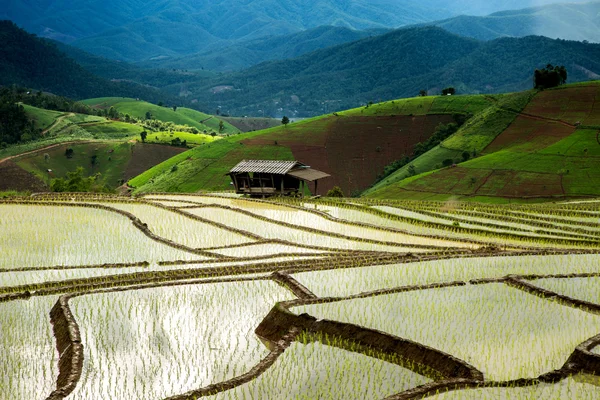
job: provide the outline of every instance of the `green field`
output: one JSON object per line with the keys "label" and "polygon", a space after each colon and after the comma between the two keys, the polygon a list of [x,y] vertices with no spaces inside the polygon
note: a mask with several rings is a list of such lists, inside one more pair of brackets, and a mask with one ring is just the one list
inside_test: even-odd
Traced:
{"label": "green field", "polygon": [[[441,200],[455,198],[500,202],[599,195],[600,172],[597,167],[600,154],[597,135],[600,128],[593,125],[600,114],[600,109],[592,100],[600,94],[600,83],[588,83],[584,85],[571,85],[538,93],[529,100],[529,92],[501,100],[498,106],[490,107],[474,117],[462,128],[438,147],[421,156],[413,162],[418,174],[433,169],[437,171],[407,179],[407,167],[400,170],[365,193],[367,197]],[[458,166],[440,169],[443,159],[449,159]],[[471,159],[465,162],[460,155],[466,151]]]}
{"label": "green field", "polygon": [[224,130],[219,132],[220,118],[187,108],[179,108],[175,111],[169,107],[163,107],[142,101],[128,98],[122,98],[108,97],[102,98],[88,99],[81,102],[85,104],[97,108],[105,108],[114,107],[120,114],[126,114],[139,119],[145,119],[147,112],[151,112],[152,118],[166,122],[172,122],[178,125],[186,125],[197,128],[202,132],[206,131],[206,133],[215,132],[219,134],[235,134],[241,131],[224,120]]}
{"label": "green field", "polygon": [[178,138],[182,141],[186,141],[188,146],[196,146],[214,142],[215,140],[219,140],[221,137],[214,137],[210,135],[200,134],[194,134],[186,132],[179,132],[175,131],[173,132],[155,132],[149,133],[146,139],[146,142],[153,143],[171,144],[172,141]]}

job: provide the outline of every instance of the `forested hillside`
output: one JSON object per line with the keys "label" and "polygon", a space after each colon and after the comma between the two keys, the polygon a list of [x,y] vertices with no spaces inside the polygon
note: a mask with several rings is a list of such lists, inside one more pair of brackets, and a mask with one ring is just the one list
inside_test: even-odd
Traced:
{"label": "forested hillside", "polygon": [[216,49],[198,54],[176,58],[165,57],[141,63],[143,67],[150,67],[184,69],[222,71],[229,71],[247,68],[265,61],[294,58],[313,51],[385,33],[390,30],[386,29],[352,30],[346,27],[323,26],[287,35],[266,37],[234,44],[223,48]]}
{"label": "forested hillside", "polygon": [[[189,96],[207,104],[219,104],[233,114],[256,115],[260,109],[273,116],[312,115],[353,107],[370,102],[417,95],[421,89],[436,95],[445,87],[455,87],[458,93],[497,93],[531,88],[533,70],[549,63],[566,66],[569,72],[568,82],[595,79],[600,72],[600,45],[572,41],[556,40],[535,36],[520,38],[504,38],[485,42],[461,37],[435,27],[398,30],[379,36],[314,52],[295,59],[265,63],[243,71],[185,85]],[[175,85],[168,88],[172,93],[179,92],[181,86]]]}
{"label": "forested hillside", "polygon": [[110,81],[96,76],[83,68],[59,50],[50,42],[43,40],[20,29],[13,23],[9,21],[0,21],[0,85],[17,85],[45,91],[77,99],[107,95],[141,97],[150,101],[164,101],[165,95],[156,89],[128,82],[120,82]]}

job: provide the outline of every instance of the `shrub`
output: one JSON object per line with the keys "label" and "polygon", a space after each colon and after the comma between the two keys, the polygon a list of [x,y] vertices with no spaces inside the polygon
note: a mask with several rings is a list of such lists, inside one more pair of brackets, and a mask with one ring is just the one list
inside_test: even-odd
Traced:
{"label": "shrub", "polygon": [[444,159],[442,163],[443,167],[448,167],[454,164],[454,161],[451,159]]}
{"label": "shrub", "polygon": [[334,186],[332,189],[327,192],[326,197],[335,197],[339,198],[344,197],[344,194],[342,190],[339,186]]}

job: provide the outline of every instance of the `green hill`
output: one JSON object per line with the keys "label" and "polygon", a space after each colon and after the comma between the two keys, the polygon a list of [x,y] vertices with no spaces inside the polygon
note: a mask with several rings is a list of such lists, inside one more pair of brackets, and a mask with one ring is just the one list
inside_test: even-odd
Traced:
{"label": "green hill", "polygon": [[52,124],[54,124],[57,118],[65,114],[61,112],[42,109],[27,105],[23,104],[25,111],[30,119],[34,121],[35,127],[37,129],[44,130],[50,128]]}
{"label": "green hill", "polygon": [[[454,135],[429,152],[416,159],[413,163],[419,175],[409,177],[406,170],[401,170],[365,193],[366,197],[379,198],[430,199],[444,200],[449,199],[503,201],[530,199],[543,199],[600,195],[600,138],[600,82],[586,82],[534,93],[530,101],[525,102],[524,107],[517,107],[527,98],[525,93],[514,99],[512,104],[501,101],[473,118]],[[472,156],[467,162],[461,157],[464,152]],[[445,160],[454,165],[440,169]]]}
{"label": "green hill", "polygon": [[200,190],[220,190],[229,189],[229,178],[225,176],[229,169],[243,159],[295,159],[334,175],[319,183],[319,191],[323,192],[336,185],[341,186],[346,194],[356,194],[370,186],[386,166],[403,155],[412,153],[416,144],[425,141],[433,135],[439,125],[451,124],[462,115],[476,113],[505,97],[477,95],[471,96],[421,97],[388,102],[327,115],[265,130],[232,136],[211,144],[192,149],[151,169],[129,181],[129,185],[135,188],[137,192],[169,191],[174,192],[192,192]]}
{"label": "green hill", "polygon": [[[187,150],[180,145],[172,145],[174,141],[178,144],[185,141],[188,147],[205,145],[221,138],[209,135],[184,132],[157,132],[149,131],[145,143],[140,143],[141,138],[140,133],[145,130],[144,126],[118,121],[109,120],[103,117],[69,112],[59,112],[42,109],[27,105],[22,105],[28,119],[33,122],[35,129],[40,134],[35,139],[23,143],[5,144],[5,148],[0,149],[0,190],[39,191],[48,191],[49,180],[53,178],[61,178],[78,167],[83,167],[86,175],[100,173],[109,187],[113,189],[123,182],[168,159]],[[66,156],[66,148],[74,150],[71,156]]]}
{"label": "green hill", "polygon": [[[128,182],[138,192],[195,192],[201,190],[227,190],[230,186],[226,172],[241,159],[295,159],[333,175],[319,183],[320,195],[335,185],[341,186],[346,195],[358,195],[378,199],[466,199],[498,202],[600,196],[600,101],[600,82],[591,81],[542,91],[531,91],[500,95],[431,96],[396,100],[326,115],[279,127],[234,136],[191,150],[160,164]],[[417,156],[405,165],[373,186],[378,176],[398,160]],[[471,117],[455,132],[447,129],[457,122],[462,122],[465,117]]]}
{"label": "green hill", "polygon": [[[201,131],[214,132],[220,134],[236,134],[241,131],[229,123],[216,117],[194,110],[187,108],[179,107],[175,110],[172,108],[164,107],[130,98],[126,98],[104,97],[84,100],[82,103],[95,108],[105,108],[114,107],[119,113],[126,114],[136,118],[142,119],[146,119],[146,113],[150,112],[153,118],[165,122],[172,122],[178,125],[186,125],[196,128]],[[223,121],[223,131],[220,130],[220,122]]]}

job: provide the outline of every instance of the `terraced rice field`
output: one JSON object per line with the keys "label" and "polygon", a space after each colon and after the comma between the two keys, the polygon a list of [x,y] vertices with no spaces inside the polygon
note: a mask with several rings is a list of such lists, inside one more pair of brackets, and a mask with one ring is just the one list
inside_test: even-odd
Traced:
{"label": "terraced rice field", "polygon": [[497,206],[478,204],[341,199],[261,201],[225,195],[151,195],[134,199],[108,195],[48,194],[0,201],[0,395],[0,399],[220,399],[525,399],[600,398],[600,202]]}

